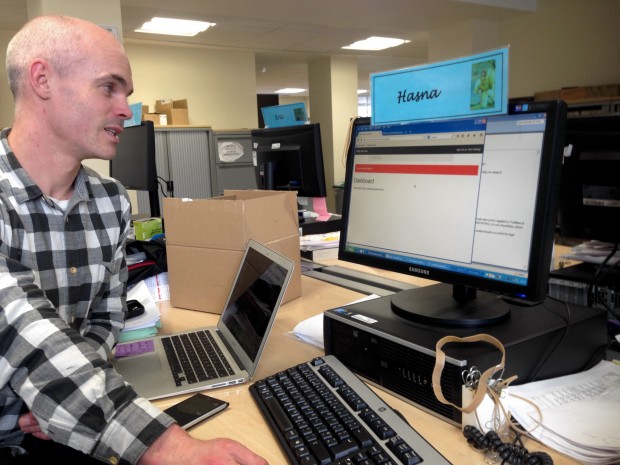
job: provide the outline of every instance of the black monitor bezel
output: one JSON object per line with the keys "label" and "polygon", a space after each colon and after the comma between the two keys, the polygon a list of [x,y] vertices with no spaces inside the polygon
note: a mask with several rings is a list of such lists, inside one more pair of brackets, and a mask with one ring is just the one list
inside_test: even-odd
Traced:
{"label": "black monitor bezel", "polygon": [[558,214],[558,226],[559,234],[568,240],[596,240],[615,243],[620,240],[620,208],[584,204],[582,186],[587,185],[612,186],[620,189],[620,178],[617,174],[620,168],[620,115],[591,115],[568,117],[567,122],[565,140],[567,150],[562,169],[562,179],[560,191],[560,202]]}
{"label": "black monitor bezel", "polygon": [[139,125],[127,127],[118,136],[119,140],[115,157],[110,160],[109,169],[111,177],[119,181],[126,189],[146,191],[157,191],[158,187],[156,164],[155,136],[154,125],[152,121],[144,121]]}
{"label": "black monitor bezel", "polygon": [[296,190],[299,197],[326,197],[327,193],[320,126],[320,123],[309,123],[311,124],[255,129],[251,130],[252,147],[255,154],[255,170],[258,189],[265,189],[264,179],[261,173],[262,167],[262,158],[269,153],[275,154],[289,152],[298,156],[301,164],[300,168],[302,173],[303,183],[300,187],[290,186],[281,190]]}
{"label": "black monitor bezel", "polygon": [[[547,294],[548,276],[551,264],[558,202],[566,115],[566,105],[563,101],[531,102],[526,108],[512,103],[509,107],[509,114],[546,112],[550,123],[543,139],[543,155],[540,172],[533,233],[532,253],[530,257],[528,284],[524,286],[498,281],[490,281],[472,276],[468,276],[434,268],[412,267],[408,264],[371,256],[352,253],[346,249],[346,245],[350,199],[354,158],[353,153],[355,136],[360,125],[370,124],[369,118],[359,118],[354,121],[347,155],[346,172],[343,200],[342,225],[338,256],[341,260],[393,271],[442,283],[461,286],[503,295],[508,298],[529,302],[543,301]],[[369,212],[369,222],[372,222],[372,212]],[[390,226],[380,225],[384,228]]]}

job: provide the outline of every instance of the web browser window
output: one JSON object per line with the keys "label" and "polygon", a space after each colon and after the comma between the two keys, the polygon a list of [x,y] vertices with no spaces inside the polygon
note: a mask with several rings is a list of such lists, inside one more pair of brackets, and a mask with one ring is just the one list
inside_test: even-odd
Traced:
{"label": "web browser window", "polygon": [[[528,114],[399,125],[371,126],[361,129],[355,141],[354,162],[347,240],[347,247],[361,253],[417,264],[488,277],[517,281],[526,279],[533,222],[536,191],[545,123],[545,114]],[[377,223],[386,226],[377,229]]]}

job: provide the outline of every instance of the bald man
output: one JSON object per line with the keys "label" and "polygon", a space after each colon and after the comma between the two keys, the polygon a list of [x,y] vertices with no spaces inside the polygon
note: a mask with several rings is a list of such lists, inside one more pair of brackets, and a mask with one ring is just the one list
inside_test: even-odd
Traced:
{"label": "bald man", "polygon": [[206,441],[194,440],[167,415],[136,394],[107,362],[125,321],[127,271],[124,250],[130,223],[130,204],[125,190],[118,182],[103,178],[81,164],[84,159],[113,159],[124,121],[132,116],[126,99],[134,91],[130,64],[121,44],[106,30],[89,22],[65,16],[41,16],[27,23],[9,42],[6,64],[10,87],[15,99],[14,125],[0,132],[0,463],[80,463],[180,464],[230,464],[263,465],[267,462],[231,438]]}

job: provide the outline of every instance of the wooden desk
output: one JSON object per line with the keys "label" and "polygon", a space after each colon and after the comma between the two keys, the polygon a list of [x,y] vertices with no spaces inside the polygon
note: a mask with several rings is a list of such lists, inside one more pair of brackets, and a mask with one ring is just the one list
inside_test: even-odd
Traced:
{"label": "wooden desk", "polygon": [[[296,324],[305,319],[331,308],[349,303],[362,297],[359,293],[338,287],[328,283],[302,276],[302,296],[283,305],[280,309],[254,380],[256,380],[324,354],[322,350],[294,338],[291,333]],[[247,384],[228,388],[222,388],[205,392],[211,396],[227,400],[231,404],[228,409],[190,430],[192,436],[202,439],[229,437],[237,440],[268,460],[271,465],[287,464],[287,460],[250,395]],[[403,413],[411,425],[451,462],[456,465],[484,465],[483,454],[470,448],[457,427],[383,391],[373,388],[389,405]],[[170,332],[214,324],[218,320],[218,315],[173,308],[166,301],[160,304],[162,316],[162,333]],[[545,451],[551,454],[556,465],[566,465],[579,463],[530,440],[525,440],[525,445],[532,451]],[[188,396],[175,397],[154,402],[161,408],[165,408]]]}

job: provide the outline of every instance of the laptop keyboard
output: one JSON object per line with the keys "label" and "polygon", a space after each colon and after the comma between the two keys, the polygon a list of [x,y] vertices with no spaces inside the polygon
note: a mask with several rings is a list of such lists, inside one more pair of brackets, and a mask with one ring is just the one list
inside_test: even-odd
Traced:
{"label": "laptop keyboard", "polygon": [[202,330],[185,334],[170,336],[161,339],[176,386],[181,386],[218,378],[234,374],[233,370],[210,332]]}
{"label": "laptop keyboard", "polygon": [[325,356],[293,367],[255,382],[250,388],[250,392],[288,458],[290,463],[298,465],[351,465],[414,465],[422,462],[426,465],[449,465],[448,461],[334,356]]}

